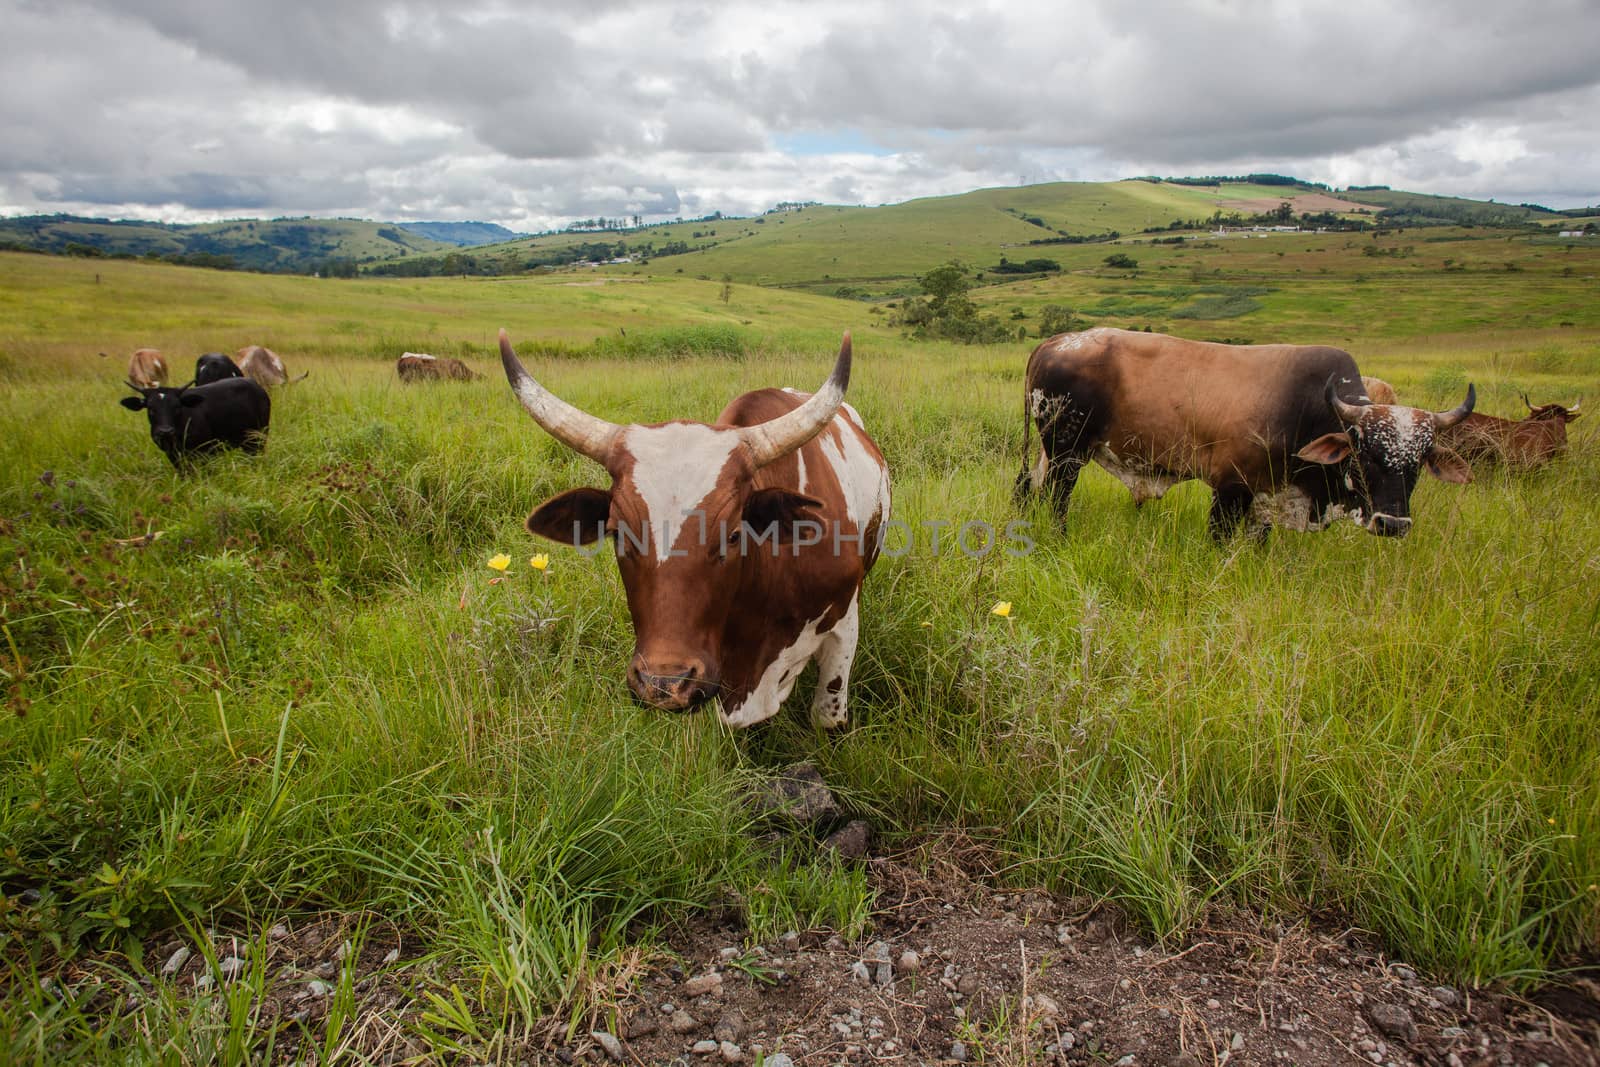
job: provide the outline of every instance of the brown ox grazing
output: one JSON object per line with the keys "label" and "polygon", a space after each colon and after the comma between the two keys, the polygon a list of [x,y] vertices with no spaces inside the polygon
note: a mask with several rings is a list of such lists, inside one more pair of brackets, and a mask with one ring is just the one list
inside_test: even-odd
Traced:
{"label": "brown ox grazing", "polygon": [[1392,385],[1381,379],[1364,375],[1360,377],[1371,404],[1395,405],[1399,403],[1397,394]]}
{"label": "brown ox grazing", "polygon": [[579,410],[547,391],[523,369],[502,329],[499,345],[506,374],[522,406],[551,436],[606,467],[611,487],[574,489],[541,503],[526,522],[531,533],[576,546],[612,540],[636,639],[626,681],[637,700],[648,706],[682,712],[719,696],[721,719],[730,726],[750,726],[776,714],[809,660],[820,667],[810,715],[817,725],[838,726],[846,721],[848,681],[859,633],[859,590],[877,556],[890,505],[889,475],[883,457],[844,397],[851,368],[851,341],[846,333],[832,374],[815,395],[768,388],[737,396],[711,424],[685,420],[646,425],[609,423]]}
{"label": "brown ox grazing", "polygon": [[138,389],[158,388],[169,383],[171,379],[170,372],[166,362],[160,351],[152,348],[140,348],[133,352],[129,360],[128,381]]}
{"label": "brown ox grazing", "polygon": [[1516,421],[1475,413],[1445,433],[1443,439],[1469,461],[1488,464],[1502,463],[1514,469],[1529,470],[1542,466],[1566,452],[1567,446],[1566,425],[1580,416],[1579,401],[1569,407],[1559,404],[1532,405],[1525,393],[1522,398],[1530,413],[1523,419]]}
{"label": "brown ox grazing", "polygon": [[479,377],[464,363],[458,359],[448,357],[442,358],[427,354],[406,352],[397,361],[397,372],[403,382],[413,382],[439,380],[471,381]]}
{"label": "brown ox grazing", "polygon": [[[235,362],[243,374],[264,388],[270,388],[282,385],[289,381],[284,365],[280,357],[270,349],[257,345],[249,345],[237,350]],[[293,381],[299,382],[309,375],[307,371]]]}
{"label": "brown ox grazing", "polygon": [[1189,479],[1203,480],[1214,490],[1209,527],[1216,538],[1227,536],[1252,512],[1259,532],[1274,523],[1295,529],[1319,529],[1346,513],[1375,535],[1403,535],[1410,529],[1409,499],[1422,467],[1443,480],[1462,484],[1471,480],[1467,463],[1434,439],[1436,433],[1465,419],[1475,400],[1473,387],[1460,407],[1441,415],[1405,406],[1375,404],[1363,393],[1358,368],[1348,353],[1330,347],[1282,345],[1236,346],[1186,340],[1165,335],[1100,328],[1048,338],[1031,353],[1026,375],[1025,414],[1037,424],[1043,448],[1031,472],[1026,457],[1017,485],[1019,496],[1031,489],[1047,491],[1062,518],[1082,467],[1092,458],[1125,483],[1137,502],[1161,497],[1170,486]]}

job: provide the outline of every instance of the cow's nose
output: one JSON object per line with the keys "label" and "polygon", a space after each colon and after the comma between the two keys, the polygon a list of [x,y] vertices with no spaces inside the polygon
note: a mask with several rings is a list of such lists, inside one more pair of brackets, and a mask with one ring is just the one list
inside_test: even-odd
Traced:
{"label": "cow's nose", "polygon": [[687,711],[705,702],[718,693],[719,683],[702,660],[692,660],[676,663],[648,662],[636,655],[631,662],[628,674],[629,686],[636,699],[646,706],[664,710]]}
{"label": "cow's nose", "polygon": [[1400,517],[1379,513],[1373,516],[1368,526],[1369,532],[1381,536],[1404,537],[1409,531],[1412,524],[1412,519],[1408,517]]}

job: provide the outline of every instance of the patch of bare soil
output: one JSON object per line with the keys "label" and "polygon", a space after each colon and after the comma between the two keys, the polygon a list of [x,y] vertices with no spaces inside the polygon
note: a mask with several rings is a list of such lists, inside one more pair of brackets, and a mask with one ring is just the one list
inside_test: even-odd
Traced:
{"label": "patch of bare soil", "polygon": [[1261,197],[1224,201],[1219,206],[1225,210],[1253,214],[1269,212],[1275,209],[1286,200],[1291,204],[1296,217],[1303,213],[1318,213],[1326,211],[1338,213],[1367,211],[1375,214],[1383,209],[1379,206],[1366,204],[1318,193],[1312,193],[1285,197]]}
{"label": "patch of bare soil", "polygon": [[[702,918],[670,936],[657,964],[618,978],[619,999],[573,1039],[552,1019],[547,1037],[500,1050],[512,1063],[749,1064],[784,1065],[954,1063],[1092,1065],[1348,1064],[1576,1067],[1600,1063],[1600,982],[1586,977],[1527,998],[1435,985],[1354,932],[1302,926],[1264,928],[1253,915],[1219,910],[1181,943],[1158,947],[1129,929],[1112,908],[1038,891],[992,890],[930,848],[914,863],[906,855],[866,860],[880,900],[871,935],[852,943],[824,931],[790,932],[762,945],[750,945],[732,913]],[[395,930],[372,925],[352,969],[354,1018],[341,1043],[363,1063],[429,1063],[452,1059],[418,1039],[415,1026],[427,1006],[418,990],[425,978],[414,962],[424,949]],[[351,917],[327,917],[271,930],[268,986],[259,1025],[280,1027],[279,1052],[293,1056],[302,1035],[321,1041],[356,923]],[[182,941],[153,942],[151,967],[168,966],[179,987],[205,991],[218,979],[198,955],[180,959]],[[222,971],[228,971],[228,939],[222,938]]]}

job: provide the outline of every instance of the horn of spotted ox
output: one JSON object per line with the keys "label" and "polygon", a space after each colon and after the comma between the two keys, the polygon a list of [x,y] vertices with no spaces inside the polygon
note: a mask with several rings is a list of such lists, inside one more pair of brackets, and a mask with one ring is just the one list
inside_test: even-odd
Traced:
{"label": "horn of spotted ox", "polygon": [[835,416],[843,401],[850,377],[852,353],[850,333],[845,332],[834,368],[822,387],[798,408],[778,418],[741,430],[740,435],[752,454],[755,466],[760,468],[800,448],[818,434]]}
{"label": "horn of spotted ox", "polygon": [[603,464],[623,427],[591,415],[561,399],[538,383],[525,369],[516,356],[506,330],[499,330],[499,345],[504,369],[511,387],[524,408],[545,431],[570,448]]}
{"label": "horn of spotted ox", "polygon": [[1353,404],[1343,401],[1336,393],[1334,376],[1330,376],[1325,387],[1325,395],[1327,402],[1342,423],[1346,425],[1355,425],[1359,423],[1368,405],[1360,404]]}
{"label": "horn of spotted ox", "polygon": [[1438,412],[1432,413],[1435,429],[1444,429],[1454,426],[1464,420],[1472,411],[1475,405],[1475,388],[1473,384],[1469,383],[1466,397],[1463,403],[1447,412]]}

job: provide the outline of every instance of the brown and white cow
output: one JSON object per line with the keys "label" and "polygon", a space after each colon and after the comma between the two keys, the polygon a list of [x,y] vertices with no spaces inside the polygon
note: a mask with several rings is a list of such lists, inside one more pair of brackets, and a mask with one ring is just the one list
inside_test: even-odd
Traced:
{"label": "brown and white cow", "polygon": [[140,348],[133,352],[129,360],[128,381],[138,389],[158,388],[171,382],[170,372],[166,362],[159,350],[151,348]]}
{"label": "brown and white cow", "polygon": [[[285,384],[289,380],[283,363],[280,357],[270,349],[257,345],[250,345],[237,349],[236,362],[243,375],[256,382],[264,388],[270,388]],[[300,381],[309,375],[308,370],[294,381]]]}
{"label": "brown and white cow", "polygon": [[1371,403],[1385,405],[1395,405],[1399,403],[1397,393],[1390,384],[1379,378],[1363,375],[1361,379],[1367,395]]}
{"label": "brown and white cow", "polygon": [[1523,419],[1516,421],[1475,413],[1443,434],[1441,438],[1470,462],[1503,463],[1512,468],[1526,470],[1537,468],[1564,454],[1567,448],[1567,424],[1580,417],[1579,402],[1566,406],[1559,404],[1533,405],[1524,393],[1522,398],[1530,413]]}
{"label": "brown and white cow", "polygon": [[607,468],[611,487],[574,489],[543,502],[526,521],[530,532],[562,543],[585,545],[611,538],[636,638],[626,680],[636,699],[647,706],[683,712],[719,696],[722,721],[745,727],[775,716],[809,660],[819,663],[811,720],[826,727],[845,723],[850,670],[859,638],[859,588],[877,556],[890,505],[889,477],[882,455],[845,399],[852,349],[846,333],[832,374],[815,395],[767,388],[737,396],[712,424],[683,420],[648,425],[608,423],[567,404],[526,373],[503,329],[499,341],[505,372],[521,404],[548,434]]}
{"label": "brown and white cow", "polygon": [[1470,482],[1470,470],[1461,458],[1435,440],[1437,433],[1464,420],[1476,396],[1470,384],[1464,404],[1446,413],[1373,403],[1363,390],[1357,365],[1348,353],[1331,347],[1284,345],[1234,346],[1107,328],[1050,337],[1031,353],[1026,373],[1026,416],[1038,425],[1042,452],[1030,471],[1026,459],[1017,486],[1019,497],[1030,489],[1046,491],[1063,517],[1081,469],[1091,458],[1128,485],[1137,503],[1162,496],[1174,483],[1202,479],[1214,490],[1209,523],[1214,536],[1225,537],[1250,513],[1259,529],[1274,524],[1297,529],[1319,529],[1345,513],[1376,535],[1403,535],[1410,529],[1409,499],[1422,467],[1448,483]]}
{"label": "brown and white cow", "polygon": [[449,357],[442,358],[429,354],[406,352],[398,359],[396,367],[399,376],[403,382],[439,380],[471,381],[479,377],[461,360]]}

